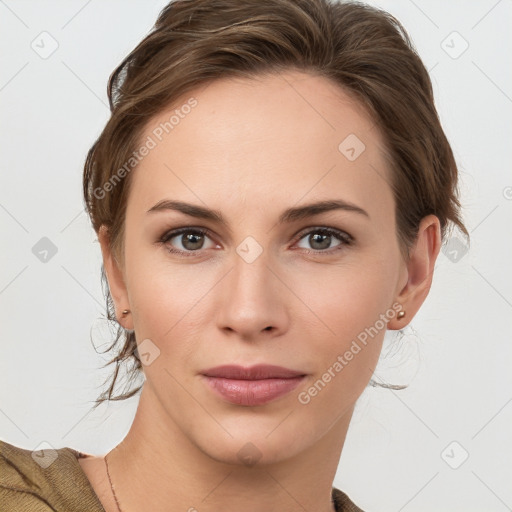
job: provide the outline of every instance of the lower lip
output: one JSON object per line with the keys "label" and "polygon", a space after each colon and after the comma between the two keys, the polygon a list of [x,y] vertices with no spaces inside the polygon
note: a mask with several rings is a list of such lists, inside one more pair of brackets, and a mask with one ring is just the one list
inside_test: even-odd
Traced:
{"label": "lower lip", "polygon": [[265,404],[292,391],[304,380],[305,376],[301,376],[293,378],[275,378],[259,380],[239,380],[216,377],[204,376],[208,385],[217,393],[231,403],[244,406],[255,406]]}

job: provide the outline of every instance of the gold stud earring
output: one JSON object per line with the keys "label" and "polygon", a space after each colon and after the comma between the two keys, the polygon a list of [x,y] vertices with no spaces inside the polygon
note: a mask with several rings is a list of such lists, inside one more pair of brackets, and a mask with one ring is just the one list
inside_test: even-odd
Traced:
{"label": "gold stud earring", "polygon": [[399,320],[403,318],[405,315],[406,314],[405,311],[401,310],[397,315],[397,319]]}
{"label": "gold stud earring", "polygon": [[130,313],[130,310],[126,309],[122,311],[122,315],[125,316],[129,313]]}

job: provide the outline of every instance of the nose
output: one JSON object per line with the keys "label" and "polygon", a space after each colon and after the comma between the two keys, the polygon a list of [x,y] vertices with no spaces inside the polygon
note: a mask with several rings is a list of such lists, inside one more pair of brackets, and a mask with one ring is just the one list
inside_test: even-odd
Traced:
{"label": "nose", "polygon": [[234,258],[233,268],[223,280],[221,293],[217,297],[217,317],[218,327],[226,333],[236,333],[241,339],[254,340],[282,335],[289,327],[289,313],[286,300],[290,300],[292,294],[286,287],[278,276],[278,272],[269,266],[269,262],[264,252],[256,260],[249,263],[236,254]]}

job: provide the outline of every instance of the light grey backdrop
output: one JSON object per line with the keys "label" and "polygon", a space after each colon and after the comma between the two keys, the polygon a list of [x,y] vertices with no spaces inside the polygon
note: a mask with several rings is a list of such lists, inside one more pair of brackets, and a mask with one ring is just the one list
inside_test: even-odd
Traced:
{"label": "light grey backdrop", "polygon": [[[456,236],[439,256],[430,296],[405,333],[398,350],[390,350],[375,373],[385,381],[410,383],[403,392],[370,388],[361,396],[350,428],[335,483],[366,511],[512,511],[512,315],[511,230],[512,190],[512,131],[511,0],[450,1],[401,0],[371,2],[388,10],[405,24],[432,76],[439,113],[460,165],[463,213],[473,241],[469,253]],[[100,332],[104,301],[100,285],[100,249],[82,205],[81,176],[85,154],[108,118],[106,84],[110,72],[149,30],[165,1],[90,0],[50,2],[0,0],[0,125],[1,157],[0,216],[2,243],[0,279],[0,439],[33,450],[43,442],[103,455],[125,436],[135,412],[137,400],[90,409],[109,370],[98,369],[108,357],[96,354],[90,342],[90,329]]]}

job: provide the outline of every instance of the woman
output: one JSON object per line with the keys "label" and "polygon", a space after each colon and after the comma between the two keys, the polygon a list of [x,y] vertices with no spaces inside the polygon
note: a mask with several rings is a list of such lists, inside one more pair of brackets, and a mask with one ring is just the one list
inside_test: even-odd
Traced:
{"label": "woman", "polygon": [[[84,171],[84,199],[101,245],[111,316],[119,321],[121,346],[109,392],[97,401],[126,398],[141,391],[134,423],[123,441],[103,457],[84,454],[70,448],[38,454],[1,442],[0,504],[7,510],[143,511],[183,510],[320,511],[360,510],[346,494],[332,486],[355,404],[369,382],[377,363],[386,330],[402,330],[415,315],[428,295],[438,251],[451,223],[468,235],[459,213],[456,163],[436,113],[429,76],[400,24],[386,13],[364,5],[323,0],[176,0],[163,9],[153,30],[114,71],[108,86],[112,116],[88,155]],[[112,397],[119,364],[133,363],[133,376],[143,375],[144,384],[126,394]]]}

